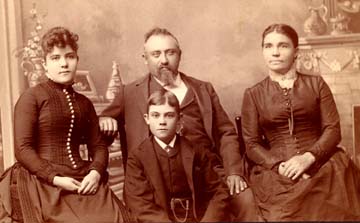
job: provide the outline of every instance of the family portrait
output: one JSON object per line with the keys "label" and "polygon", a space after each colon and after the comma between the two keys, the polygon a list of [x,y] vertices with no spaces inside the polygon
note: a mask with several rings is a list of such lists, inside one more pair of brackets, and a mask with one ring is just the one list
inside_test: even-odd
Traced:
{"label": "family portrait", "polygon": [[77,222],[87,223],[128,222],[273,222],[360,221],[360,29],[360,0],[314,0],[296,1],[276,0],[182,1],[160,0],[141,1],[111,0],[107,1],[65,0],[0,0],[0,52],[1,56],[0,109],[0,222],[8,223]]}

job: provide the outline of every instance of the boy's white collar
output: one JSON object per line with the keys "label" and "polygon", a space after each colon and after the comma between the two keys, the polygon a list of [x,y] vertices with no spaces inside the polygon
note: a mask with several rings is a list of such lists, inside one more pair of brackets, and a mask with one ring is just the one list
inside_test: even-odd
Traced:
{"label": "boy's white collar", "polygon": [[174,148],[176,137],[176,135],[175,135],[172,140],[171,140],[169,144],[164,143],[163,141],[158,138],[159,137],[154,136],[154,138],[158,144],[159,144],[162,149],[165,149],[166,146],[172,146],[170,147]]}

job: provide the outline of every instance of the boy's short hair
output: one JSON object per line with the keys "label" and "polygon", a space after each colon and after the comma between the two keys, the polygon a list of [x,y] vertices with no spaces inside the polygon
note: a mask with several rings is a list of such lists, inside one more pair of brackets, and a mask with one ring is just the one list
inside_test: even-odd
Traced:
{"label": "boy's short hair", "polygon": [[176,96],[171,92],[166,90],[167,89],[161,89],[163,90],[156,91],[151,94],[148,99],[147,104],[147,112],[149,112],[149,107],[152,105],[162,105],[167,104],[172,107],[174,107],[177,114],[180,115],[180,107],[179,102]]}

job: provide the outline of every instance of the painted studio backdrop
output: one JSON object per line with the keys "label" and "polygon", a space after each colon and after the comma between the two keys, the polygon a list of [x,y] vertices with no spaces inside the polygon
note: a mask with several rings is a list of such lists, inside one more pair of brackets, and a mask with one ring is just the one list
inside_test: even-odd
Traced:
{"label": "painted studio backdrop", "polygon": [[[217,1],[213,0],[187,1],[156,0],[146,1],[137,0],[133,1],[120,0],[96,1],[75,0],[70,2],[66,0],[53,1],[43,0],[36,0],[37,15],[43,16],[43,30],[59,25],[67,27],[80,35],[79,57],[80,56],[79,70],[89,70],[98,93],[104,96],[112,71],[112,61],[116,61],[119,65],[119,69],[123,82],[128,83],[144,75],[147,71],[142,58],[144,35],[148,30],[155,26],[168,28],[178,39],[183,52],[180,70],[188,74],[213,83],[221,98],[223,104],[228,113],[233,116],[241,111],[241,100],[244,89],[264,77],[261,49],[261,34],[264,28],[271,22],[288,22],[302,33],[304,21],[308,15],[308,6],[305,1],[267,0],[260,0],[252,1],[240,0]],[[32,1],[23,1],[22,8],[24,37],[30,36],[34,26],[29,13],[33,6]]]}

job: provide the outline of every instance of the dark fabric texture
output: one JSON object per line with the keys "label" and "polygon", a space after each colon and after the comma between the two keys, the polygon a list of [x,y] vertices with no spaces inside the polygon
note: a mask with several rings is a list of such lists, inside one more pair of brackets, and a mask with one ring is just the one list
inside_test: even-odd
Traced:
{"label": "dark fabric texture", "polygon": [[[205,147],[209,148],[213,147],[213,143],[207,134],[203,124],[203,120],[200,108],[198,104],[194,93],[192,89],[188,87],[189,89],[186,94],[181,104],[180,109],[181,107],[182,116],[181,120],[182,124],[181,134],[185,136],[189,141],[194,142]],[[218,155],[220,153],[216,152]]]}
{"label": "dark fabric texture", "polygon": [[[181,198],[184,197],[191,197],[191,191],[187,181],[186,180],[186,174],[183,166],[182,159],[179,153],[180,149],[178,144],[168,153],[161,148],[155,141],[153,147],[156,153],[157,159],[161,170],[163,178],[168,180],[164,180],[165,186],[166,194],[169,194],[168,198],[177,197]],[[168,200],[168,204],[170,204],[170,200]]]}
{"label": "dark fabric texture", "polygon": [[[69,92],[70,102],[63,91],[64,87],[50,80],[29,89],[21,95],[15,107],[14,117],[15,129],[15,154],[18,161],[22,163],[29,171],[38,177],[50,183],[55,175],[69,175],[75,177],[83,177],[92,169],[97,170],[100,174],[105,175],[108,159],[108,153],[106,143],[102,140],[98,124],[98,119],[91,101],[84,96],[73,91],[71,87],[67,90]],[[82,160],[79,153],[79,143],[85,143],[92,159],[92,162]],[[76,168],[69,157],[70,153],[72,155]],[[71,102],[74,112],[75,113],[71,113],[70,104]],[[72,115],[75,115],[72,122]]]}
{"label": "dark fabric texture", "polygon": [[[0,183],[1,192],[0,196],[3,207],[7,208],[7,215],[0,219],[2,221],[10,216],[12,220],[28,223],[57,222],[75,222],[82,223],[97,222],[101,223],[114,222],[124,222],[122,215],[130,219],[125,208],[105,183],[100,185],[96,194],[88,195],[80,195],[75,192],[70,192],[50,185],[40,180],[34,175],[30,174],[21,164],[17,163],[2,177],[4,178]],[[11,186],[11,199],[7,200],[2,196],[8,190],[8,186]],[[8,180],[5,178],[11,178],[11,184],[3,185]],[[5,211],[1,207],[0,212]],[[18,198],[15,201],[14,197]]]}
{"label": "dark fabric texture", "polygon": [[[314,76],[299,74],[291,90],[282,89],[278,83],[273,81],[268,77],[251,88],[245,91],[242,109],[242,130],[246,148],[246,155],[252,163],[250,171],[250,185],[254,192],[255,198],[264,218],[269,221],[284,221],[352,220],[360,220],[360,178],[359,171],[345,153],[337,147],[341,139],[340,120],[332,94],[328,86],[320,76]],[[292,180],[277,173],[279,162],[286,161],[294,155],[310,152],[315,156],[316,160],[306,173],[310,175],[310,179]],[[294,126],[291,132],[291,122]]]}
{"label": "dark fabric texture", "polygon": [[[126,192],[125,197],[126,202],[130,209],[132,214],[141,222],[171,222],[170,216],[171,212],[168,203],[169,199],[166,187],[165,181],[170,180],[164,178],[157,157],[154,146],[153,137],[147,139],[137,148],[130,151],[128,160],[125,185]],[[190,188],[195,212],[194,215],[197,221],[212,222],[217,222],[226,221],[228,217],[228,209],[229,193],[227,187],[213,170],[208,156],[209,152],[206,148],[199,148],[190,144],[185,138],[178,136],[176,141],[182,161],[184,170],[186,174],[186,180]]]}
{"label": "dark fabric texture", "polygon": [[[106,145],[102,139],[98,123],[98,119],[91,101],[84,96],[73,91],[72,87],[66,87],[49,80],[34,87],[27,89],[20,97],[15,107],[15,154],[18,162],[14,165],[2,176],[0,184],[1,191],[0,198],[1,204],[7,215],[26,222],[122,222],[121,211],[125,210],[121,203],[107,186],[107,173],[108,153]],[[92,195],[80,195],[76,193],[63,190],[52,185],[53,177],[62,176],[72,177],[80,181],[93,169],[101,174],[101,184],[96,194]],[[91,160],[82,160],[79,153],[79,147],[81,143],[86,143]],[[12,196],[5,196],[8,191]]]}

